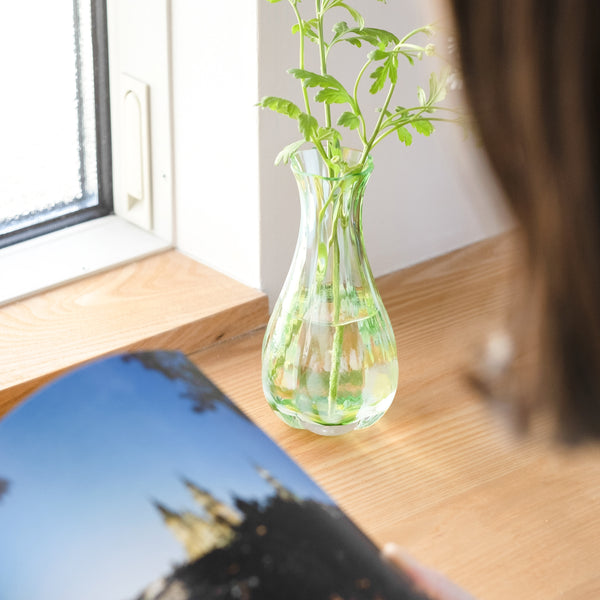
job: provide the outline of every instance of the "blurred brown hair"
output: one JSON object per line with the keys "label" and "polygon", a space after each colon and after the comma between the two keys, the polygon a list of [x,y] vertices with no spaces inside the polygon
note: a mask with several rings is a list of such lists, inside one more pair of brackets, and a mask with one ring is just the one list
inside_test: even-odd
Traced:
{"label": "blurred brown hair", "polygon": [[560,432],[568,442],[600,437],[600,38],[600,2],[596,0],[451,0],[459,41],[460,58],[467,93],[483,144],[525,236],[530,291],[527,307],[515,339],[518,345],[535,345],[538,357],[535,368],[516,381],[525,405],[537,403],[552,406],[557,417]]}

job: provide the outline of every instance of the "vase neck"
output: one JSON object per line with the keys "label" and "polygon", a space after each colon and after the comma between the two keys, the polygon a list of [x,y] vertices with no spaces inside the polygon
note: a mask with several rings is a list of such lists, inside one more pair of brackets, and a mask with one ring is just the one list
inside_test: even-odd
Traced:
{"label": "vase neck", "polygon": [[350,171],[339,176],[331,176],[331,169],[315,149],[296,153],[292,161],[292,168],[299,189],[302,213],[302,225],[310,228],[313,224],[318,229],[330,229],[330,234],[341,225],[345,227],[352,226],[361,229],[362,205],[365,189],[373,168],[372,158],[368,156],[364,166],[358,162],[362,156],[357,150],[343,149],[341,161]]}
{"label": "vase neck", "polygon": [[292,166],[300,194],[301,208],[301,223],[295,259],[296,265],[303,273],[300,277],[317,286],[323,285],[338,288],[357,288],[366,289],[371,287],[372,277],[364,248],[362,228],[362,204],[366,186],[373,167],[370,157],[365,168],[358,169],[339,177],[329,177],[329,170],[316,151],[299,152]]}

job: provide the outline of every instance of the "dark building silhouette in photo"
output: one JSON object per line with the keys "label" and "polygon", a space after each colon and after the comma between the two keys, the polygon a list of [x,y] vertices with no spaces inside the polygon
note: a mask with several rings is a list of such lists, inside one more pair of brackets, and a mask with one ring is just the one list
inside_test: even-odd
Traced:
{"label": "dark building silhouette in photo", "polygon": [[312,500],[300,500],[265,469],[255,466],[259,475],[273,487],[274,493],[261,503],[237,498],[235,510],[189,481],[184,482],[203,511],[202,515],[188,511],[178,513],[156,504],[165,523],[186,549],[191,562],[177,568],[169,575],[151,584],[136,600],[427,600],[424,596],[410,590],[407,580],[382,562],[377,549],[337,507]]}

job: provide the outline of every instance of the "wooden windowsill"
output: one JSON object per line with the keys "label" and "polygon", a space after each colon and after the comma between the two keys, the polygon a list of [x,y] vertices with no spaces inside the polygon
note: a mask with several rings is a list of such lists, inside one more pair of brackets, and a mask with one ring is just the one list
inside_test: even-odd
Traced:
{"label": "wooden windowsill", "polygon": [[37,295],[0,308],[0,352],[1,360],[0,383],[0,417],[33,390],[62,372],[84,362],[110,353],[128,350],[171,349],[190,354],[221,340],[231,338],[265,325],[268,318],[268,301],[264,293],[247,287],[172,250]]}

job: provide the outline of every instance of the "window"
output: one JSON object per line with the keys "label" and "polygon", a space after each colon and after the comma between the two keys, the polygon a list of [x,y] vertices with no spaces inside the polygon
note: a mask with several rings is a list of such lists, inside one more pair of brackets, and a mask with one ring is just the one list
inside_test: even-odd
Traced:
{"label": "window", "polygon": [[3,93],[0,99],[0,160],[2,175],[0,179],[0,247],[112,212],[112,189],[106,19],[105,0],[34,0],[11,4],[10,17],[0,21],[0,52],[3,76]]}
{"label": "window", "polygon": [[[54,207],[37,206],[37,213],[51,218],[45,223],[13,228],[13,220],[0,213],[0,271],[4,285],[0,286],[0,305],[5,304],[99,271],[172,248],[174,236],[170,64],[170,0],[33,0],[17,4],[0,23],[0,66],[4,80],[0,97],[0,212],[6,199],[6,181],[15,181],[18,167],[22,175],[17,186],[17,215],[29,220],[30,208],[25,209],[25,189],[35,198],[49,191],[54,181]],[[142,169],[145,184],[143,202],[129,202],[129,166],[135,163],[129,154],[132,128],[125,102],[134,80],[145,92],[146,109],[139,126],[147,127],[147,160]],[[44,137],[42,127],[48,126],[55,132]],[[22,166],[15,167],[17,155],[23,159]],[[11,231],[1,231],[2,221],[8,230],[9,220]],[[65,83],[65,90],[59,90],[59,81]],[[149,215],[144,224],[139,215]],[[59,124],[59,116],[69,115]]]}

